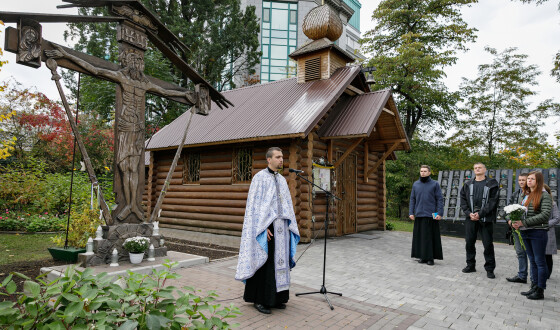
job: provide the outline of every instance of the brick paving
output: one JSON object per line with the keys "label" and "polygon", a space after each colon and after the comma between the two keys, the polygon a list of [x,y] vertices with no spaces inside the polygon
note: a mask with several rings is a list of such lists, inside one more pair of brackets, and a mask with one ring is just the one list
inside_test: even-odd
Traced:
{"label": "brick paving", "polygon": [[[174,281],[174,285],[191,285],[203,291],[215,290],[223,304],[235,304],[244,315],[231,320],[241,324],[241,329],[438,329],[442,328],[461,329],[558,329],[560,322],[560,305],[558,301],[560,285],[559,263],[558,256],[554,256],[556,268],[547,284],[544,301],[530,301],[518,293],[528,288],[526,284],[510,284],[504,278],[516,274],[517,262],[513,247],[503,244],[495,244],[497,267],[495,271],[497,279],[487,279],[483,266],[482,243],[477,241],[477,273],[463,274],[461,270],[465,264],[464,239],[443,237],[444,261],[437,261],[435,266],[420,264],[410,257],[411,233],[397,232],[370,232],[369,235],[328,239],[326,288],[330,291],[343,293],[342,297],[328,295],[335,308],[332,312],[321,294],[295,297],[295,293],[319,290],[322,282],[323,241],[315,241],[301,258],[292,272],[292,285],[290,291],[290,299],[285,310],[273,309],[271,315],[259,314],[252,305],[242,301],[243,284],[233,279],[237,261],[236,257],[178,270],[182,277]],[[308,246],[301,244],[298,248],[298,255]]]}

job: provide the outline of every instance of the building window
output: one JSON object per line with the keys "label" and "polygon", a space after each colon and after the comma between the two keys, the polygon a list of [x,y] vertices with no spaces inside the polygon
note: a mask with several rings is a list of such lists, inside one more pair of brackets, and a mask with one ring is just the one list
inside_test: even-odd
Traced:
{"label": "building window", "polygon": [[196,184],[200,182],[200,153],[187,153],[183,159],[183,184]]}
{"label": "building window", "polygon": [[261,61],[261,82],[267,82],[296,76],[296,63],[292,60],[287,56],[297,48],[297,3],[289,3],[277,1],[263,1],[261,41],[262,58]]}
{"label": "building window", "polygon": [[233,154],[232,163],[232,169],[233,183],[249,183],[252,178],[252,168],[253,170],[252,161],[252,148],[235,148]]}

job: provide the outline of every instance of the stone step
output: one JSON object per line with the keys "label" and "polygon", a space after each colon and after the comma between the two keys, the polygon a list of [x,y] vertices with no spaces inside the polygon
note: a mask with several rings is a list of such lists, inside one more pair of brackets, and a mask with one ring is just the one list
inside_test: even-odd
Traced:
{"label": "stone step", "polygon": [[[156,257],[154,261],[147,261],[146,258],[139,264],[132,264],[128,262],[120,262],[119,266],[112,267],[107,264],[89,267],[89,268],[93,269],[94,274],[105,272],[117,278],[117,277],[126,275],[128,270],[142,274],[151,274],[153,269],[160,270],[165,269],[164,263],[168,260],[171,262],[177,262],[177,265],[173,269],[185,268],[210,262],[208,257],[207,257],[173,251],[168,251],[166,257]],[[82,272],[86,268],[72,264],[71,264],[69,265],[64,265],[41,268],[41,273],[43,274],[47,273],[47,280],[52,281],[59,277],[63,276],[68,267],[75,267]]]}

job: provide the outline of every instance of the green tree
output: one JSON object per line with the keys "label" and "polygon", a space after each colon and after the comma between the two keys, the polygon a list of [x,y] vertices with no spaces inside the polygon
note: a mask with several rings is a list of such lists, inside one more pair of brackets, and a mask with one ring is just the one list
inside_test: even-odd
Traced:
{"label": "green tree", "polygon": [[[158,16],[163,23],[189,47],[190,51],[183,55],[183,59],[188,63],[208,81],[220,90],[225,86],[235,87],[239,81],[249,80],[241,74],[251,75],[255,73],[254,67],[260,60],[258,34],[260,29],[256,15],[254,6],[248,6],[243,12],[239,0],[141,0],[143,4]],[[74,49],[118,63],[118,49],[115,33],[115,23],[76,23],[70,25],[65,34],[66,39],[77,40]],[[83,77],[80,88],[80,102],[84,110],[98,113],[109,122],[113,117],[115,91],[113,84],[90,77]],[[190,88],[188,81],[158,50],[150,46],[145,55],[145,73],[152,76]],[[146,118],[148,123],[161,121],[161,126],[173,120],[187,108],[173,101],[147,94]],[[83,15],[108,15],[106,7],[80,8],[79,13]],[[78,92],[75,78],[68,74],[64,77],[71,82],[69,86],[73,92]]]}
{"label": "green tree", "polygon": [[442,81],[445,77],[444,68],[457,62],[456,52],[467,50],[466,44],[475,40],[476,29],[468,27],[462,18],[460,10],[464,7],[476,2],[476,0],[383,0],[373,13],[372,18],[376,23],[376,28],[365,33],[362,42],[365,52],[373,54],[367,65],[377,69],[374,73],[378,89],[391,88],[395,94],[402,117],[407,135],[411,139],[421,123],[424,127],[437,123],[444,124],[454,119],[456,106],[459,99],[458,93],[449,91]]}
{"label": "green tree", "polygon": [[425,141],[418,139],[413,139],[411,142],[412,151],[408,152],[404,151],[397,152],[397,161],[387,162],[387,190],[388,212],[389,216],[404,219],[408,217],[408,212],[409,200],[412,184],[419,179],[419,175],[420,165],[426,164],[430,166],[432,170],[432,178],[436,180],[440,170],[455,169],[468,169],[472,168],[472,164],[480,159],[462,148],[448,146],[444,144]]}
{"label": "green tree", "polygon": [[468,148],[474,153],[485,155],[491,164],[499,151],[506,149],[529,148],[543,144],[546,140],[547,134],[538,131],[544,119],[559,109],[560,105],[549,99],[543,101],[535,107],[531,107],[530,98],[538,93],[532,88],[538,85],[537,77],[541,74],[537,66],[526,64],[527,55],[516,53],[517,48],[509,48],[498,54],[496,49],[485,47],[486,51],[494,56],[492,63],[479,65],[478,70],[478,77],[472,80],[464,78],[461,87],[465,102],[461,109],[462,117],[457,122],[457,130],[449,140],[454,145]]}

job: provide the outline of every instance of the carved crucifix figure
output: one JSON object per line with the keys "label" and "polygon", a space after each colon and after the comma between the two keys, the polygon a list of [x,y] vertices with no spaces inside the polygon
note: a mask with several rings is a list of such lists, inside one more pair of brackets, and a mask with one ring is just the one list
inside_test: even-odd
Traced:
{"label": "carved crucifix figure", "polygon": [[[192,104],[196,104],[195,93],[190,91],[185,92],[166,89],[150,82],[144,74],[143,51],[127,46],[121,47],[120,59],[122,68],[119,72],[99,68],[76,56],[70,54],[60,47],[52,51],[46,51],[46,55],[51,58],[64,58],[75,63],[91,74],[118,83],[120,88],[118,98],[121,104],[117,104],[116,127],[116,147],[115,162],[120,172],[120,182],[114,182],[122,187],[122,193],[126,204],[117,208],[116,219],[121,222],[141,222],[144,217],[140,202],[142,197],[138,195],[139,189],[140,175],[139,170],[143,168],[144,144],[144,136],[145,96],[146,92],[154,92],[165,97],[184,97]],[[134,220],[128,218],[131,214],[135,215]]]}
{"label": "carved crucifix figure", "polygon": [[[186,63],[181,56],[189,49],[151,13],[139,1],[101,0],[62,0],[72,4],[63,6],[94,7],[107,6],[115,16],[83,16],[17,13],[0,12],[0,18],[5,22],[18,22],[18,29],[6,28],[6,50],[17,53],[18,63],[34,67],[40,67],[42,61],[51,60],[51,68],[53,79],[61,77],[55,72],[57,65],[84,73],[116,83],[114,182],[113,188],[116,195],[116,207],[113,208],[111,218],[106,205],[104,214],[107,224],[122,223],[137,223],[145,221],[141,203],[144,186],[144,158],[145,94],[151,93],[193,106],[195,113],[205,115],[209,114],[212,99],[220,108],[231,103]],[[117,40],[119,44],[119,65],[57,45],[42,38],[40,21],[55,22],[117,22]],[[148,40],[172,62],[196,86],[193,92],[182,87],[144,74],[144,53],[148,46]],[[84,155],[92,184],[98,184],[89,159]],[[63,94],[61,86],[58,91]],[[70,118],[70,110],[66,109]]]}

